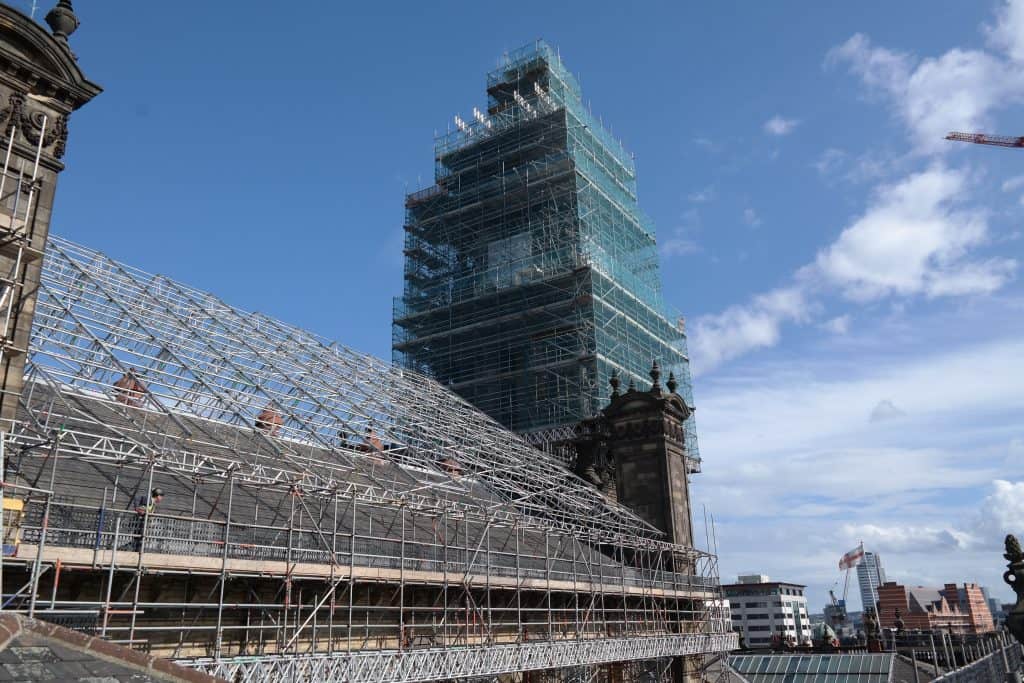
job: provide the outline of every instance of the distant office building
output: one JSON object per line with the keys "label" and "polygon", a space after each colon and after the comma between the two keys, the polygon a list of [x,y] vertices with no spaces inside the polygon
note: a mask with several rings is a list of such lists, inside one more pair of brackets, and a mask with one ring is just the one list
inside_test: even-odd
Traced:
{"label": "distant office building", "polygon": [[943,588],[918,587],[907,587],[888,581],[878,589],[880,615],[879,624],[884,628],[894,628],[898,609],[906,629],[917,629],[928,630],[941,629],[956,633],[986,633],[994,630],[992,615],[980,587],[976,584],[966,583],[959,587],[955,584],[945,584]]}
{"label": "distant office building", "polygon": [[764,575],[739,575],[737,584],[723,585],[723,594],[729,601],[733,630],[741,634],[746,645],[751,648],[766,648],[770,646],[774,635],[800,645],[811,640],[812,634],[803,585],[785,582],[774,582]]}
{"label": "distant office building", "polygon": [[878,553],[865,552],[862,560],[857,566],[857,572],[862,605],[862,609],[877,607],[878,595],[878,587],[886,583],[886,577]]}
{"label": "distant office building", "polygon": [[982,586],[981,591],[988,606],[993,619],[993,625],[998,628],[1005,617],[1003,613],[1002,608],[998,600],[992,597],[987,587]]}
{"label": "distant office building", "polygon": [[988,602],[989,608],[993,618],[994,627],[998,628],[1002,626],[1006,619],[1006,613],[997,599],[991,598]]}
{"label": "distant office building", "polygon": [[845,600],[837,600],[835,604],[830,604],[825,606],[821,620],[835,630],[848,622]]}

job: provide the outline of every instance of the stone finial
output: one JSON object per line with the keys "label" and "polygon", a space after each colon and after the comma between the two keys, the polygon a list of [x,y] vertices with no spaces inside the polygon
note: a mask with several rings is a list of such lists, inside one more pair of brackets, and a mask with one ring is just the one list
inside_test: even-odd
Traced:
{"label": "stone finial", "polygon": [[1007,615],[1005,623],[1007,628],[1019,642],[1024,643],[1024,554],[1016,537],[1012,535],[1007,535],[1005,541],[1005,552],[1004,557],[1008,563],[1008,569],[1004,572],[1003,579],[1015,592],[1017,599],[1016,603]]}
{"label": "stone finial", "polygon": [[59,0],[56,6],[47,13],[45,20],[52,30],[54,37],[61,41],[66,43],[69,36],[75,32],[80,24],[79,20],[73,9],[72,4],[70,0]]}
{"label": "stone finial", "polygon": [[661,376],[661,369],[656,358],[653,362],[649,375],[652,380],[652,391],[657,391],[661,389],[659,381]]}
{"label": "stone finial", "polygon": [[613,369],[610,376],[609,381],[610,386],[612,387],[611,398],[614,399],[619,397],[619,391],[620,381],[617,370]]}
{"label": "stone finial", "polygon": [[673,372],[670,372],[668,380],[666,383],[666,385],[670,393],[675,393],[678,385],[675,377]]}
{"label": "stone finial", "polygon": [[636,389],[634,380],[631,378],[628,385],[627,390],[627,392],[634,392]]}

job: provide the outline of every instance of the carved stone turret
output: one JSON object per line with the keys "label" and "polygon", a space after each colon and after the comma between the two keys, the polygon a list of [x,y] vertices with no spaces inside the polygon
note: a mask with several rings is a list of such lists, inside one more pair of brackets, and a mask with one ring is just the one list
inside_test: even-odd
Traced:
{"label": "carved stone turret", "polygon": [[576,431],[575,447],[577,452],[576,473],[606,493],[615,492],[615,498],[653,526],[665,532],[671,542],[692,547],[692,527],[683,424],[691,412],[681,396],[675,393],[675,376],[670,377],[667,393],[660,386],[661,371],[656,361],[650,371],[652,386],[648,391],[638,391],[632,378],[626,391],[620,395],[618,374],[611,376],[611,402],[598,416],[581,422]]}
{"label": "carved stone turret", "polygon": [[21,12],[0,2],[0,165],[0,274],[0,310],[4,311],[0,323],[0,429],[7,429],[15,414],[20,394],[42,263],[54,202],[57,177],[62,170],[68,137],[69,115],[101,92],[101,87],[86,79],[68,45],[68,38],[80,25],[69,0],[62,0],[45,16],[53,34]]}
{"label": "carved stone turret", "polygon": [[610,402],[603,412],[609,431],[609,456],[615,466],[619,502],[632,509],[646,521],[666,533],[671,541],[681,545],[692,546],[692,530],[683,424],[691,412],[679,394],[663,392],[660,383],[660,369],[655,361],[651,370],[652,386],[649,391],[638,391],[633,388]]}

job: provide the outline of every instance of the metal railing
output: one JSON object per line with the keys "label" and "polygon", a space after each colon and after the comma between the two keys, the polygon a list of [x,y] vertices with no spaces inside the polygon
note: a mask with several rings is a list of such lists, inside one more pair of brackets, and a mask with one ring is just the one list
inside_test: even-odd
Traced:
{"label": "metal railing", "polygon": [[1024,656],[1022,656],[1022,646],[1005,633],[1000,632],[994,644],[984,650],[985,654],[935,679],[947,683],[987,683],[1005,680],[1011,680],[1011,674],[1024,672]]}

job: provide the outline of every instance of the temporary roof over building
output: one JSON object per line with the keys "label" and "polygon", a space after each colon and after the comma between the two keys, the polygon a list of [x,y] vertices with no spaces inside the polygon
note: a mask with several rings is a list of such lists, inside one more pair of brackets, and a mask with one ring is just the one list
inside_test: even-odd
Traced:
{"label": "temporary roof over building", "polygon": [[[192,476],[225,474],[259,483],[293,483],[308,491],[333,491],[373,478],[374,460],[359,452],[370,429],[384,446],[387,465],[422,474],[419,485],[398,487],[391,494],[422,503],[436,489],[457,489],[447,499],[472,499],[486,518],[506,510],[524,522],[628,545],[663,542],[663,535],[624,507],[609,501],[558,463],[431,379],[263,315],[237,309],[209,294],[113,261],[101,253],[59,238],[52,238],[45,261],[33,332],[26,400],[33,403],[32,386],[62,403],[62,414],[86,417],[75,402],[89,401],[89,415],[98,415],[96,403],[118,406],[116,382],[131,370],[145,386],[141,409],[164,422],[165,443],[138,444]],[[232,437],[233,449],[220,448],[224,456],[192,453],[194,443],[226,443],[220,434],[206,434],[218,424],[248,438]],[[260,413],[269,407],[280,416],[281,425],[272,438],[253,428]],[[46,409],[33,409],[26,430],[42,430]]]}

